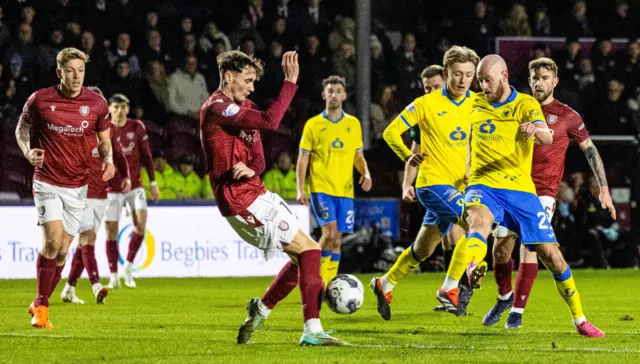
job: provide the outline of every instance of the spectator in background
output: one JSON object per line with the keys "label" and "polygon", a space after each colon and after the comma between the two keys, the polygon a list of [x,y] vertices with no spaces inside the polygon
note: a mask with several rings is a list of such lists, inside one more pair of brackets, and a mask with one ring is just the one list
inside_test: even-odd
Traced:
{"label": "spectator in background", "polygon": [[246,13],[242,15],[240,20],[237,25],[236,29],[233,30],[230,36],[231,43],[233,48],[237,48],[241,45],[242,41],[245,37],[251,37],[254,39],[258,52],[262,52],[265,48],[265,44],[262,37],[258,31],[251,26],[251,22],[249,17]]}
{"label": "spectator in background", "polygon": [[418,77],[419,72],[426,66],[426,61],[423,56],[421,51],[416,47],[417,43],[415,36],[411,33],[406,33],[403,38],[403,45],[397,50],[395,62],[395,68],[393,73],[395,82],[398,86],[398,95],[400,104],[408,104],[414,99],[423,93],[422,86]]}
{"label": "spectator in background", "polygon": [[102,76],[104,72],[104,54],[101,47],[97,46],[96,47],[94,34],[90,31],[87,30],[82,33],[80,43],[80,49],[89,56],[90,62],[86,63],[85,68],[85,79],[84,83],[87,85],[98,85],[102,83]]}
{"label": "spectator in background", "polygon": [[611,268],[607,260],[605,250],[603,244],[609,245],[619,239],[620,235],[618,224],[612,219],[608,210],[602,208],[598,197],[600,193],[600,189],[595,176],[590,176],[587,188],[583,190],[578,202],[578,206],[576,214],[578,218],[578,226],[582,236],[583,241],[589,249],[592,255],[591,266],[610,269]]}
{"label": "spectator in background", "polygon": [[1,5],[0,7],[0,54],[4,52],[6,47],[8,46],[11,39],[11,33],[9,27],[4,19],[4,11]]}
{"label": "spectator in background", "polygon": [[182,116],[188,117],[195,121],[199,120],[200,116],[200,108],[209,95],[205,78],[202,74],[197,71],[198,61],[196,57],[192,56],[187,56],[184,61],[184,69],[179,68],[170,76],[168,85],[169,101],[169,111]]}
{"label": "spectator in background", "polygon": [[625,81],[627,94],[626,96],[632,95],[640,84],[640,41],[637,39],[630,39],[625,50],[622,50],[619,55],[618,60],[616,63],[616,76]]}
{"label": "spectator in background", "polygon": [[571,85],[565,85],[573,90],[577,89],[574,81],[577,73],[580,61],[582,59],[581,50],[581,45],[577,38],[567,38],[566,48],[557,55],[557,62],[559,69],[559,74],[562,75],[563,79],[569,81]]}
{"label": "spectator in background", "polygon": [[536,43],[534,45],[532,59],[536,59],[544,57],[549,57],[550,51],[550,49],[548,45],[544,43]]}
{"label": "spectator in background", "polygon": [[[137,34],[132,32],[137,31],[142,23],[142,17],[140,4],[136,1],[126,0],[107,0],[106,15],[106,19],[108,20],[105,24],[108,30],[105,35],[110,39],[112,39],[122,33],[131,34]],[[134,36],[135,39],[140,39],[140,36]]]}
{"label": "spectator in background", "polygon": [[[155,176],[155,181],[160,192],[159,199],[162,200],[173,200],[177,199],[175,187],[175,175],[176,173],[171,166],[167,162],[162,151],[153,151],[153,157]],[[150,182],[148,174],[144,166],[141,170],[141,182],[146,194],[147,198],[150,199]]]}
{"label": "spectator in background", "polygon": [[330,66],[326,56],[320,52],[320,40],[316,34],[307,35],[304,47],[299,53],[300,63],[306,65],[300,69],[299,85],[299,89],[298,93],[302,96],[308,99],[316,99],[317,95],[321,94],[323,89],[321,83],[324,78],[329,74]]}
{"label": "spectator in background", "polygon": [[141,73],[139,58],[137,56],[131,49],[131,36],[127,32],[122,32],[118,34],[116,45],[107,50],[107,56],[108,62],[111,67],[115,67],[116,63],[123,59],[129,63],[129,72],[135,77],[139,77]]}
{"label": "spectator in background", "polygon": [[487,6],[484,0],[475,1],[473,16],[469,20],[464,22],[460,27],[461,34],[465,44],[477,51],[480,56],[482,56],[488,53],[488,46],[490,37],[492,37],[494,32],[495,21],[491,15],[487,11]]}
{"label": "spectator in background", "polygon": [[167,62],[167,63],[171,62],[172,58],[170,54],[164,51],[162,44],[162,38],[161,33],[157,30],[150,30],[147,32],[146,45],[140,53],[140,59],[143,65],[148,65],[148,63],[154,61]]}
{"label": "spectator in background", "polygon": [[271,40],[268,55],[264,57],[264,75],[260,83],[257,84],[259,91],[258,99],[265,99],[276,98],[279,93],[279,85],[281,85],[284,80],[284,74],[282,71],[282,55],[284,52],[283,46],[276,40]]}
{"label": "spectator in background", "polygon": [[349,42],[344,42],[336,52],[334,53],[332,61],[332,72],[344,77],[348,86],[347,93],[350,93],[354,88],[356,84],[356,62],[354,48],[353,44]]}
{"label": "spectator in background", "polygon": [[578,0],[574,2],[568,22],[562,26],[565,35],[570,38],[587,37],[591,37],[593,33],[588,21],[587,14],[587,3],[583,0]]}
{"label": "spectator in background", "polygon": [[[337,52],[343,43],[347,42],[353,44],[355,43],[355,38],[356,24],[354,20],[347,17],[343,17],[338,19],[336,25],[333,30],[328,37],[328,47],[331,52]],[[319,39],[322,39],[322,37],[316,33]]]}
{"label": "spectator in background", "polygon": [[558,196],[555,213],[553,217],[553,228],[559,243],[564,247],[566,247],[573,251],[567,256],[576,257],[580,257],[579,246],[574,246],[578,240],[575,224],[576,220],[576,203],[574,191],[564,180],[559,183]]}
{"label": "spectator in background", "polygon": [[328,32],[329,17],[326,12],[321,6],[321,0],[307,0],[300,2],[300,5],[295,8],[293,16],[289,21],[291,23],[294,34],[304,35],[312,33],[318,34],[324,40]]}
{"label": "spectator in background", "polygon": [[[19,115],[19,110],[14,101],[15,96],[17,91],[14,80],[10,80],[6,85],[6,87],[0,88],[0,120],[17,119]],[[1,64],[0,68],[2,68]]]}
{"label": "spectator in background", "polygon": [[199,199],[201,194],[202,186],[202,180],[194,170],[194,157],[188,154],[179,159],[179,173],[174,174],[175,188],[177,197],[181,199]]}
{"label": "spectator in background", "polygon": [[260,31],[264,32],[266,23],[263,0],[249,0],[248,13],[252,26],[255,29],[262,30]]}
{"label": "spectator in background", "polygon": [[592,105],[596,100],[597,94],[596,77],[594,73],[591,60],[587,58],[580,59],[579,71],[574,77],[578,88],[578,92],[580,96],[581,107],[578,108],[577,112],[582,112],[585,106]]}
{"label": "spectator in background", "polygon": [[132,75],[130,71],[130,62],[126,59],[120,59],[116,64],[106,88],[105,89],[105,95],[109,96],[118,93],[126,95],[130,100],[130,106],[132,110],[140,106],[140,81]]}
{"label": "spectator in background", "polygon": [[20,21],[25,23],[32,27],[34,41],[40,41],[48,37],[48,34],[44,34],[40,28],[39,24],[42,24],[42,22],[36,22],[36,11],[33,6],[29,5],[22,8],[21,13]]}
{"label": "spectator in background", "polygon": [[395,99],[395,85],[388,85],[390,84],[381,86],[379,89],[376,101],[371,104],[371,114],[372,130],[374,141],[374,143],[381,144],[385,144],[382,136],[385,129],[397,115],[397,111]]}
{"label": "spectator in background", "polygon": [[10,79],[9,84],[10,88],[12,80],[15,88],[15,92],[13,99],[17,106],[24,105],[27,99],[31,94],[35,88],[35,84],[33,78],[24,72],[22,57],[18,54],[14,54],[9,63]]}
{"label": "spectator in background", "polygon": [[592,47],[590,57],[592,61],[593,67],[598,78],[605,78],[615,69],[616,65],[616,58],[612,51],[612,46],[610,38],[600,38],[597,42],[597,47]]}
{"label": "spectator in background", "polygon": [[546,37],[551,36],[551,22],[548,11],[546,6],[542,4],[538,4],[534,12],[533,20],[532,35],[539,37]]}
{"label": "spectator in background", "polygon": [[371,88],[375,90],[379,89],[380,85],[385,82],[389,82],[388,67],[387,61],[384,56],[382,43],[379,40],[375,35],[370,35],[371,59],[371,69],[372,73]]}
{"label": "spectator in background", "polygon": [[212,22],[206,24],[205,28],[199,40],[199,44],[202,51],[206,54],[214,50],[215,43],[221,40],[225,51],[231,50],[231,43],[229,39],[226,34],[218,30],[217,25]]}
{"label": "spectator in background", "polygon": [[34,80],[36,75],[40,74],[40,68],[37,61],[39,54],[37,46],[34,43],[32,29],[27,23],[21,23],[18,27],[18,42],[11,45],[5,55],[4,61],[3,63],[7,69],[16,54],[20,56],[21,73],[31,80]]}
{"label": "spectator in background", "polygon": [[[64,37],[65,43],[64,45],[68,46],[79,47],[80,43],[80,40],[82,32],[82,25],[78,22],[73,21],[66,24]],[[62,49],[63,47],[59,48]]]}
{"label": "spectator in background", "polygon": [[107,21],[106,4],[106,0],[88,0],[86,6],[82,10],[82,17],[81,17],[83,29],[88,30],[94,35],[96,39],[103,39],[105,32],[105,25]]}
{"label": "spectator in background", "polygon": [[622,98],[625,86],[621,81],[613,79],[609,81],[606,99],[600,102],[597,102],[592,105],[591,114],[592,119],[589,125],[589,130],[594,134],[617,135],[637,135],[637,130],[633,122],[631,112],[627,106],[626,100]]}
{"label": "spectator in background", "polygon": [[255,40],[249,36],[246,37],[241,40],[240,50],[246,54],[253,55],[257,54],[256,53],[256,47]]}
{"label": "spectator in background", "polygon": [[629,5],[627,1],[623,0],[617,0],[615,4],[615,13],[612,20],[607,22],[607,26],[609,29],[609,35],[613,37],[619,37],[623,38],[630,37],[638,37],[637,31],[638,31],[636,20],[629,18]]}
{"label": "spectator in background", "polygon": [[290,31],[287,27],[287,22],[285,18],[278,17],[273,23],[269,40],[275,40],[282,44],[285,49],[293,49],[295,45],[295,40]]}
{"label": "spectator in background", "polygon": [[145,113],[147,119],[155,122],[161,125],[164,124],[165,119],[169,102],[168,79],[166,75],[164,64],[156,60],[148,63],[146,69],[145,76],[142,82],[141,95],[141,106]]}
{"label": "spectator in background", "polygon": [[518,3],[514,3],[509,12],[507,16],[501,23],[501,27],[503,32],[505,36],[531,36],[532,32],[530,27],[527,13],[526,9],[523,5]]}
{"label": "spectator in background", "polygon": [[274,18],[281,17],[285,19],[288,19],[291,13],[291,10],[289,5],[290,1],[291,0],[276,0],[276,6],[270,11],[269,12],[268,18],[271,23]]}
{"label": "spectator in background", "polygon": [[290,153],[286,151],[279,153],[277,160],[277,164],[263,175],[262,180],[265,186],[268,190],[278,194],[282,198],[285,200],[295,200],[297,191],[296,182],[296,174]]}

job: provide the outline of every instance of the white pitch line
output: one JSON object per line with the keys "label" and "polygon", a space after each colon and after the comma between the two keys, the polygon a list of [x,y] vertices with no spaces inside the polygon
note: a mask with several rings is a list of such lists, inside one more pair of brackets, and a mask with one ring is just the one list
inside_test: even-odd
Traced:
{"label": "white pitch line", "polygon": [[512,348],[504,346],[489,346],[485,347],[469,346],[470,347],[450,345],[446,346],[434,345],[420,345],[416,344],[396,345],[381,345],[351,344],[351,346],[366,348],[397,349],[415,349],[438,350],[451,350],[494,351],[533,351],[556,352],[595,352],[618,353],[640,353],[640,350],[636,349],[622,348],[623,349],[611,348],[593,348],[589,347],[585,348],[574,348],[570,347],[564,348],[536,348],[526,347],[528,348],[516,347]]}

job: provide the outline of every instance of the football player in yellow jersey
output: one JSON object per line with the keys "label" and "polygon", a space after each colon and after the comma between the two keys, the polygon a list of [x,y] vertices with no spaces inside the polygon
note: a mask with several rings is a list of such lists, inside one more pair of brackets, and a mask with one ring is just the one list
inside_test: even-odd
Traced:
{"label": "football player in yellow jersey", "polygon": [[[470,129],[469,119],[475,94],[469,91],[479,59],[475,51],[465,47],[454,46],[445,53],[443,63],[445,69],[446,85],[441,91],[432,92],[417,99],[404,110],[387,128],[383,134],[384,139],[402,160],[414,166],[420,165],[416,185],[418,198],[427,210],[423,220],[423,224],[414,243],[402,253],[396,262],[384,276],[372,278],[370,286],[377,298],[378,311],[384,320],[389,320],[391,316],[390,306],[392,289],[409,273],[415,270],[419,264],[430,256],[439,242],[451,229],[452,224],[461,223],[463,204],[463,196],[461,192],[464,188],[468,157],[468,137]],[[404,144],[401,135],[415,124],[420,126],[421,152],[413,154]]]}
{"label": "football player in yellow jersey", "polygon": [[454,290],[468,262],[484,260],[487,250],[486,240],[495,221],[520,236],[523,245],[530,250],[535,250],[541,260],[553,274],[558,291],[569,307],[577,330],[582,336],[601,337],[605,334],[587,321],[583,313],[579,295],[570,269],[558,247],[555,235],[542,205],[537,197],[531,174],[534,140],[543,145],[550,145],[554,139],[547,125],[539,103],[532,96],[519,93],[508,84],[508,72],[506,64],[499,55],[487,55],[478,65],[477,76],[483,91],[476,99],[471,117],[471,163],[469,183],[465,193],[465,215],[469,228],[466,242],[460,243],[466,247],[466,259],[457,261],[455,256],[439,294],[450,303],[456,299]]}
{"label": "football player in yellow jersey", "polygon": [[[364,155],[361,125],[359,120],[343,111],[342,105],[347,96],[345,79],[335,75],[323,80],[323,91],[322,96],[327,107],[321,114],[309,119],[305,125],[299,147],[300,151],[296,168],[297,198],[298,202],[307,205],[311,203],[312,210],[322,230],[320,241],[322,253],[320,273],[326,285],[337,275],[340,258],[342,234],[353,232],[354,222],[354,204],[353,171],[354,166],[361,175],[359,182],[364,191],[369,191],[372,185],[372,181]],[[310,202],[305,193],[305,178],[309,164],[310,192]]]}

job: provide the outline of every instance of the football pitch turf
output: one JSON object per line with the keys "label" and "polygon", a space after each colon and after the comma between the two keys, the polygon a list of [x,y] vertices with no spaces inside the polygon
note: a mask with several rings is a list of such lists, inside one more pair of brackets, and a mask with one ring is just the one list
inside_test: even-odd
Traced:
{"label": "football pitch turf", "polygon": [[245,301],[264,292],[271,278],[165,279],[138,279],[138,289],[123,288],[110,292],[106,305],[94,305],[88,280],[78,281],[78,296],[86,301],[84,305],[63,304],[60,299],[64,278],[52,297],[51,318],[55,330],[31,329],[27,308],[35,294],[35,280],[0,280],[0,363],[94,363],[98,362],[145,363],[391,363],[443,362],[448,363],[640,363],[640,272],[629,270],[594,271],[578,270],[574,273],[587,318],[608,335],[602,339],[589,339],[578,336],[571,322],[569,311],[560,297],[548,272],[541,270],[534,286],[524,318],[524,327],[508,331],[503,328],[506,316],[495,327],[484,327],[481,322],[483,316],[494,303],[497,291],[491,273],[485,278],[483,289],[477,291],[469,307],[470,316],[462,317],[432,311],[436,303],[435,294],[443,278],[442,274],[411,275],[396,288],[392,305],[392,321],[383,321],[376,311],[374,298],[368,288],[370,275],[359,275],[366,288],[364,305],[357,313],[345,316],[335,314],[324,307],[321,313],[323,327],[354,346],[325,348],[299,347],[298,342],[302,329],[302,316],[299,293],[297,289],[271,313],[263,329],[257,331],[248,345],[235,344],[237,329],[245,317]]}

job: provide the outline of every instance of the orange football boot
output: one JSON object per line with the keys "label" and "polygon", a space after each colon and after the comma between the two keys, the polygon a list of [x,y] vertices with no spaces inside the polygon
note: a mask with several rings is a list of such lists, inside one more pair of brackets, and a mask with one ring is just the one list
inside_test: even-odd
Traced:
{"label": "orange football boot", "polygon": [[54,327],[49,320],[49,308],[46,306],[38,306],[33,308],[33,316],[31,321],[31,325],[35,328],[42,328],[51,329]]}

